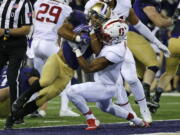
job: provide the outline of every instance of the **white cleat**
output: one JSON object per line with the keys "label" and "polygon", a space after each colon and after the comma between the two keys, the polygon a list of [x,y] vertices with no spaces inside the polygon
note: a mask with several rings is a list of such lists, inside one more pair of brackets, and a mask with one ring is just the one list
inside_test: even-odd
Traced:
{"label": "white cleat", "polygon": [[68,109],[66,110],[60,110],[59,115],[61,117],[66,116],[75,117],[79,117],[81,115],[77,113],[72,111],[73,110]]}
{"label": "white cleat", "polygon": [[152,123],[152,119],[151,114],[148,108],[144,109],[140,109],[141,115],[144,121],[150,124]]}
{"label": "white cleat", "polygon": [[38,112],[41,117],[45,117],[46,116],[46,112],[43,110],[39,110]]}

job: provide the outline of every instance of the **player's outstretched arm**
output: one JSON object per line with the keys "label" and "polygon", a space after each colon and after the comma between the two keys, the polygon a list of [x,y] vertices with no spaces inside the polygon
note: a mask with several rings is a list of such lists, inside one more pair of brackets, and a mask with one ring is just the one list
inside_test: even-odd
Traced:
{"label": "player's outstretched arm", "polygon": [[165,56],[168,57],[170,56],[170,53],[167,47],[161,43],[149,29],[149,28],[144,25],[139,19],[136,15],[133,9],[131,9],[130,12],[128,19],[128,20],[138,32],[144,36],[151,42],[157,46],[160,50],[162,50]]}

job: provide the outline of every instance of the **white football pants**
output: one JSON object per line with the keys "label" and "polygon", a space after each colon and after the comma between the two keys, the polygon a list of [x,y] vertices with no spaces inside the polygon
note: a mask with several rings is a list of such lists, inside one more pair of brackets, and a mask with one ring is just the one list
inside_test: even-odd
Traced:
{"label": "white football pants", "polygon": [[32,49],[34,53],[34,67],[41,73],[43,65],[44,65],[48,57],[58,52],[59,48],[56,44],[57,43],[55,39],[55,41],[53,40],[46,40],[42,39],[34,38],[32,42]]}

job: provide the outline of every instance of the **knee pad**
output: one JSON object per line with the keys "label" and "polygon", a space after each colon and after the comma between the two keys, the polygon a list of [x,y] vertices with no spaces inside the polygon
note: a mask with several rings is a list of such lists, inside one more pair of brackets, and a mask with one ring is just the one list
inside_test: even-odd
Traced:
{"label": "knee pad", "polygon": [[147,68],[155,73],[159,70],[159,67],[157,66],[150,66]]}

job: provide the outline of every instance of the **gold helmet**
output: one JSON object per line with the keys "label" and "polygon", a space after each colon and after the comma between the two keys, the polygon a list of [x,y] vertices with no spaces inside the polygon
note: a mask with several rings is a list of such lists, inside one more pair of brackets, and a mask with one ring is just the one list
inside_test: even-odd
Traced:
{"label": "gold helmet", "polygon": [[88,15],[92,24],[93,27],[98,28],[106,21],[110,18],[111,13],[111,9],[110,8],[106,3],[102,2],[98,2],[90,8]]}

